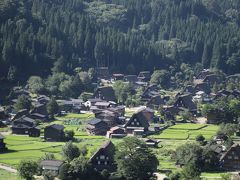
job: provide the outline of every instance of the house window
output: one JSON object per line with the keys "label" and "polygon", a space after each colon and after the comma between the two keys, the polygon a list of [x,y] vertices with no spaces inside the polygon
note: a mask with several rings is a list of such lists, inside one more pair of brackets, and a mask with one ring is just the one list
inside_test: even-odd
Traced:
{"label": "house window", "polygon": [[102,162],[98,161],[98,165],[102,164],[100,163]]}
{"label": "house window", "polygon": [[102,155],[101,154],[100,159],[105,159],[105,157],[106,156]]}
{"label": "house window", "polygon": [[107,161],[109,158],[110,157],[106,157]]}
{"label": "house window", "polygon": [[138,125],[139,125],[139,122],[135,123]]}
{"label": "house window", "polygon": [[238,160],[238,156],[234,156],[234,159],[237,160]]}
{"label": "house window", "polygon": [[134,122],[131,122],[132,125],[134,125]]}
{"label": "house window", "polygon": [[228,156],[228,159],[232,159],[232,156]]}
{"label": "house window", "polygon": [[232,154],[233,155],[236,153],[233,151]]}
{"label": "house window", "polygon": [[105,161],[105,165],[107,165],[107,161]]}
{"label": "house window", "polygon": [[134,118],[134,122],[137,122],[136,118],[135,120]]}

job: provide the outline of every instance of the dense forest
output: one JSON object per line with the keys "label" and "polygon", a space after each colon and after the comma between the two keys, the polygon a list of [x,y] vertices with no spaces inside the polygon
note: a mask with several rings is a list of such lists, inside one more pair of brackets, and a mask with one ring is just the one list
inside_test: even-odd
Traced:
{"label": "dense forest", "polygon": [[25,80],[31,75],[37,75],[43,77],[50,75],[54,68],[62,72],[72,75],[75,68],[80,67],[85,70],[99,66],[108,66],[112,72],[120,72],[130,74],[136,73],[141,70],[165,69],[174,72],[178,72],[182,63],[187,64],[193,68],[199,64],[206,68],[210,67],[220,69],[227,74],[240,73],[240,0],[234,0],[112,0],[0,0],[0,79],[16,82]]}

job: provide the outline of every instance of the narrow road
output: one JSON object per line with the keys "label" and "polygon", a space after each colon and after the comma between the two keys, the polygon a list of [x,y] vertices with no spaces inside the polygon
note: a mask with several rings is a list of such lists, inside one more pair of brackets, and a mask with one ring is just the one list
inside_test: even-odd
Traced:
{"label": "narrow road", "polygon": [[0,169],[2,169],[8,171],[12,173],[17,173],[17,170],[8,166],[1,164],[0,165]]}

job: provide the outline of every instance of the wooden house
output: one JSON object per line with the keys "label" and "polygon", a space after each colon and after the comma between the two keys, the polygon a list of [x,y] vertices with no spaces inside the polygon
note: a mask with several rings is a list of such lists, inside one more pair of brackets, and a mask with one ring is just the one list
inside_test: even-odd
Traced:
{"label": "wooden house", "polygon": [[44,139],[48,141],[64,141],[65,139],[64,126],[62,125],[57,124],[54,124],[50,125],[46,127],[45,126],[44,133]]}
{"label": "wooden house", "polygon": [[127,82],[131,83],[135,83],[139,80],[138,79],[136,75],[127,75],[125,76],[124,77],[124,81]]}
{"label": "wooden house", "polygon": [[115,148],[114,144],[110,141],[108,141],[102,145],[93,155],[90,159],[90,163],[93,165],[94,169],[95,169],[100,172],[105,169],[109,171],[109,172],[113,172],[116,168],[114,161]]}
{"label": "wooden house", "polygon": [[151,78],[151,74],[150,71],[144,71],[140,72],[137,78],[138,78],[138,81],[143,82],[149,82]]}
{"label": "wooden house", "polygon": [[240,169],[240,145],[238,144],[234,144],[221,156],[220,160],[221,168],[228,171],[239,171]]}
{"label": "wooden house", "polygon": [[98,87],[95,92],[94,94],[94,98],[98,98],[103,100],[106,101],[111,101],[116,102],[117,100],[115,94],[115,93],[112,87],[108,86],[103,86],[105,87]]}
{"label": "wooden house", "polygon": [[57,160],[44,160],[42,161],[41,161],[40,165],[43,171],[50,171],[55,177],[58,176],[59,172],[59,171],[61,167],[64,163],[63,161]]}
{"label": "wooden house", "polygon": [[112,111],[106,110],[105,110],[95,113],[95,117],[98,119],[100,119],[107,123],[108,125],[108,127],[114,127],[112,126],[116,125],[117,119],[119,117],[118,113],[116,113]]}
{"label": "wooden house", "polygon": [[140,112],[137,112],[133,114],[129,121],[127,121],[127,122],[124,126],[126,130],[127,133],[130,134],[137,134],[139,135],[144,133],[148,131],[149,125],[150,127],[148,119],[144,116],[144,114]]}
{"label": "wooden house", "polygon": [[155,111],[153,109],[146,107],[142,107],[140,108],[134,113],[138,114],[142,114],[145,119],[149,122],[153,121]]}
{"label": "wooden house", "polygon": [[225,118],[224,117],[224,112],[222,110],[218,109],[213,109],[209,111],[206,116],[208,117],[206,117],[207,119],[207,124],[219,124],[223,122],[224,122]]}
{"label": "wooden house", "polygon": [[208,75],[210,75],[214,73],[209,69],[205,69],[201,71],[196,77],[198,79],[203,79]]}
{"label": "wooden house", "polygon": [[109,138],[121,138],[126,136],[127,135],[124,129],[125,128],[123,128],[116,126],[114,127],[113,127],[108,131],[107,132],[106,137]]}
{"label": "wooden house", "polygon": [[6,145],[4,141],[5,137],[1,134],[0,135],[0,152],[3,152],[7,150]]}
{"label": "wooden house", "polygon": [[91,135],[106,135],[106,131],[107,132],[109,128],[108,124],[104,121],[100,119],[93,119],[89,121],[87,126],[86,128],[87,132]]}
{"label": "wooden house", "polygon": [[174,104],[174,106],[180,108],[178,107],[184,108],[189,110],[190,112],[195,113],[197,112],[197,108],[196,104],[192,101],[192,96],[189,94],[186,94],[178,96]]}
{"label": "wooden house", "polygon": [[110,77],[110,75],[108,67],[99,67],[97,68],[96,69],[96,73],[98,78],[101,79],[109,79]]}
{"label": "wooden house", "polygon": [[124,74],[114,74],[113,73],[112,78],[114,81],[119,81],[119,80],[123,81],[124,79]]}
{"label": "wooden house", "polygon": [[15,134],[29,134],[29,129],[36,126],[35,124],[35,120],[30,118],[26,116],[22,116],[21,118],[17,119],[12,122],[12,133]]}

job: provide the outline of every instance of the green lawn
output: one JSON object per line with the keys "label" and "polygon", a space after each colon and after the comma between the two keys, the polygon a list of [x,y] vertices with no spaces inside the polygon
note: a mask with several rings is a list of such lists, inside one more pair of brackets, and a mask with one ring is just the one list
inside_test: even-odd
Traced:
{"label": "green lawn", "polygon": [[2,169],[0,169],[0,179],[3,180],[21,180],[21,179],[16,173],[12,173]]}

